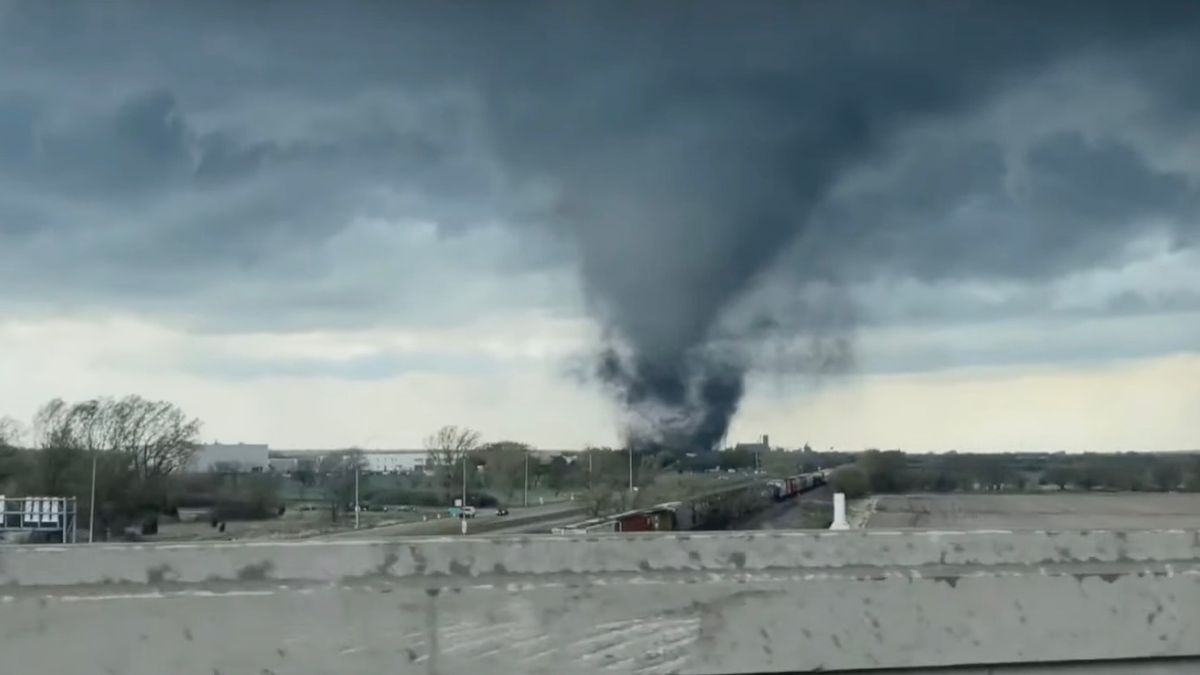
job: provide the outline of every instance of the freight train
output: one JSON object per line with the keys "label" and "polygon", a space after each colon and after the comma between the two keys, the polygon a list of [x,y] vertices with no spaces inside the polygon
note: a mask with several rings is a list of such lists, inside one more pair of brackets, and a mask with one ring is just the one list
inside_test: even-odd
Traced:
{"label": "freight train", "polygon": [[772,492],[772,497],[777,501],[785,500],[824,484],[826,479],[826,472],[820,471],[811,473],[801,474],[785,478],[769,480],[768,484]]}
{"label": "freight train", "polygon": [[752,482],[715,491],[686,500],[660,504],[649,507],[591,519],[570,525],[551,529],[554,534],[573,534],[613,532],[682,531],[705,528],[719,528],[721,520],[736,519],[762,509],[774,502],[785,501],[826,483],[830,471],[819,471],[775,479]]}

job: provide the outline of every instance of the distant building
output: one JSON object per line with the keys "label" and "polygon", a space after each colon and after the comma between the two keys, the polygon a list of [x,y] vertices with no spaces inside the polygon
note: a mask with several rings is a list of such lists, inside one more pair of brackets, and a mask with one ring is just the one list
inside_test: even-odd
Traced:
{"label": "distant building", "polygon": [[[405,474],[428,469],[430,451],[425,449],[377,449],[373,450],[360,450],[365,464],[364,471],[368,473],[383,474]],[[269,454],[269,462],[270,470],[280,473],[290,473],[299,470],[305,465],[315,469],[325,457],[346,450],[310,449],[291,449],[289,450],[272,450]],[[556,457],[561,457],[572,463],[581,451],[568,449],[533,449],[530,454],[531,461],[545,463],[552,461]]]}
{"label": "distant building", "polygon": [[429,452],[424,450],[367,450],[362,452],[368,473],[409,473],[418,469],[424,469],[428,460]]}
{"label": "distant building", "polygon": [[739,451],[747,451],[759,453],[764,452],[769,452],[771,449],[769,442],[769,438],[767,435],[763,435],[761,441],[752,443],[739,443],[732,449]]}
{"label": "distant building", "polygon": [[268,444],[249,444],[243,443],[231,444],[213,443],[199,446],[187,470],[198,473],[221,471],[248,472],[262,472],[270,469]]}
{"label": "distant building", "polygon": [[296,457],[280,457],[270,456],[268,461],[269,463],[269,470],[275,473],[288,474],[294,473],[299,469],[300,459]]}

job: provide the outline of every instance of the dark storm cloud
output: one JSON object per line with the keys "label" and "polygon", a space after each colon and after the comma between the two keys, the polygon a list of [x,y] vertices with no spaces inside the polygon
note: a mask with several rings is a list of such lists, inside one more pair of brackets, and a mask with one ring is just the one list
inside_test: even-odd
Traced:
{"label": "dark storm cloud", "polygon": [[[1195,56],[1200,10],[1191,2],[1064,2],[448,3],[330,5],[319,3],[104,4],[17,3],[0,20],[0,148],[11,149],[0,162],[0,233],[5,238],[0,282],[29,296],[181,310],[289,325],[397,310],[388,295],[412,296],[414,307],[452,304],[452,289],[420,282],[449,263],[464,271],[496,269],[496,259],[430,260],[435,249],[398,250],[386,275],[380,249],[412,240],[355,225],[363,219],[436,221],[446,239],[472,236],[484,222],[506,221],[530,248],[526,265],[578,265],[588,306],[612,336],[596,371],[661,441],[707,448],[723,434],[742,394],[745,369],[767,335],[801,335],[818,341],[805,367],[834,367],[848,362],[844,330],[854,313],[764,300],[763,279],[786,279],[785,290],[883,275],[962,279],[1046,276],[1115,259],[1147,219],[1170,220],[1179,243],[1191,241],[1181,223],[1194,216],[1195,195],[1185,177],[1155,168],[1133,147],[1067,133],[1046,138],[1019,159],[1027,181],[1023,193],[1009,186],[1013,160],[996,139],[955,139],[929,149],[901,143],[911,129],[960,118],[1065,59],[1095,54],[1130,62],[1129,73],[1162,48]],[[858,171],[888,159],[898,170],[873,189],[845,188]],[[1148,92],[1159,109],[1187,104],[1185,93]]]}
{"label": "dark storm cloud", "polygon": [[377,381],[415,373],[452,373],[461,375],[478,376],[496,371],[497,366],[494,360],[477,355],[436,356],[431,358],[427,355],[383,354],[342,359],[314,359],[292,358],[257,359],[210,354],[184,358],[183,368],[189,372],[206,377],[232,381],[243,381],[263,379],[333,378],[352,381]]}
{"label": "dark storm cloud", "polygon": [[[716,332],[738,331],[721,321],[810,226],[811,216],[843,175],[864,159],[887,150],[890,140],[909,125],[969,111],[1000,88],[1068,53],[1135,43],[1144,36],[1177,30],[1160,16],[1124,16],[1117,6],[1057,4],[1038,12],[1015,11],[1012,6],[969,4],[961,14],[944,6],[906,5],[900,10],[856,5],[821,15],[820,30],[743,30],[758,17],[720,17],[721,30],[703,34],[703,49],[695,49],[694,32],[657,31],[644,70],[621,79],[620,86],[565,84],[554,100],[567,100],[571,116],[545,116],[522,108],[516,133],[506,129],[501,138],[526,140],[539,131],[544,142],[522,145],[509,155],[554,176],[565,187],[559,214],[578,240],[588,298],[628,349],[606,349],[597,374],[615,385],[637,417],[656,417],[651,426],[674,441],[709,448],[722,434],[741,397],[745,352],[715,348]],[[805,251],[797,276],[801,282],[843,277],[870,261],[897,257],[920,263],[951,251],[959,256],[948,263],[972,266],[977,258],[995,255],[1000,265],[1047,256],[1069,256],[1090,246],[1107,256],[1109,241],[1076,243],[1053,222],[1061,213],[1043,212],[1022,231],[1014,231],[1003,203],[969,223],[970,230],[922,236],[925,224],[890,228],[891,194],[880,197],[882,213],[853,227],[832,217]],[[1005,169],[995,152],[976,158],[965,147],[968,173],[987,186]],[[961,183],[959,165],[919,177],[956,199],[975,186]],[[1089,176],[1068,187],[1104,189],[1131,175]],[[635,33],[617,39],[626,52],[647,60]],[[866,251],[858,239],[889,239],[888,251]],[[789,323],[811,329],[818,316],[789,316]],[[590,95],[594,108],[570,107]],[[928,217],[925,199],[911,205]],[[677,63],[680,52],[692,55],[690,64]],[[1157,176],[1132,186],[1141,192]],[[789,18],[801,24],[806,7]],[[1034,166],[1042,174],[1062,167]],[[754,62],[770,54],[770,64]]]}
{"label": "dark storm cloud", "polygon": [[[852,190],[824,204],[797,265],[816,267],[833,276],[848,268],[858,275],[904,275],[929,281],[975,279],[1015,280],[1050,279],[1093,266],[1123,263],[1130,254],[1126,247],[1138,237],[1158,233],[1179,246],[1192,239],[1200,226],[1200,195],[1192,176],[1154,168],[1139,150],[1114,139],[1089,140],[1074,131],[1044,137],[1018,159],[1016,177],[997,143],[954,139],[947,145],[903,153],[889,180],[868,189]],[[871,261],[870,268],[859,267],[860,261]]]}

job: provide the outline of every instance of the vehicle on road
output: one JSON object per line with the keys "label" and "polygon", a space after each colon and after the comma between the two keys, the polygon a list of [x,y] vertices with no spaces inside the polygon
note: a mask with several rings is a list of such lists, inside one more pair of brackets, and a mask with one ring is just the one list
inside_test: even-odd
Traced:
{"label": "vehicle on road", "polygon": [[496,516],[505,516],[509,515],[509,509],[502,507],[496,508]]}
{"label": "vehicle on road", "polygon": [[468,519],[476,517],[476,508],[472,506],[458,507],[460,506],[454,506],[449,508],[449,515],[453,518],[464,518]]}

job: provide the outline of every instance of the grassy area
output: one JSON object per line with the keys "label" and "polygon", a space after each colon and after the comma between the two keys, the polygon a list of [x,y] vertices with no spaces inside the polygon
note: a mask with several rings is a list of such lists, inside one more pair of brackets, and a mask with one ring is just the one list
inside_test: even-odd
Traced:
{"label": "grassy area", "polygon": [[[309,510],[291,508],[280,517],[261,520],[227,521],[223,533],[212,526],[206,512],[182,513],[179,521],[168,520],[160,521],[158,534],[145,537],[149,541],[167,541],[217,539],[301,538],[354,529],[354,513],[340,513],[337,522],[332,522],[329,510],[323,506]],[[361,528],[367,528],[421,521],[423,517],[433,518],[444,509],[416,509],[411,511],[364,511],[359,514]]]}

